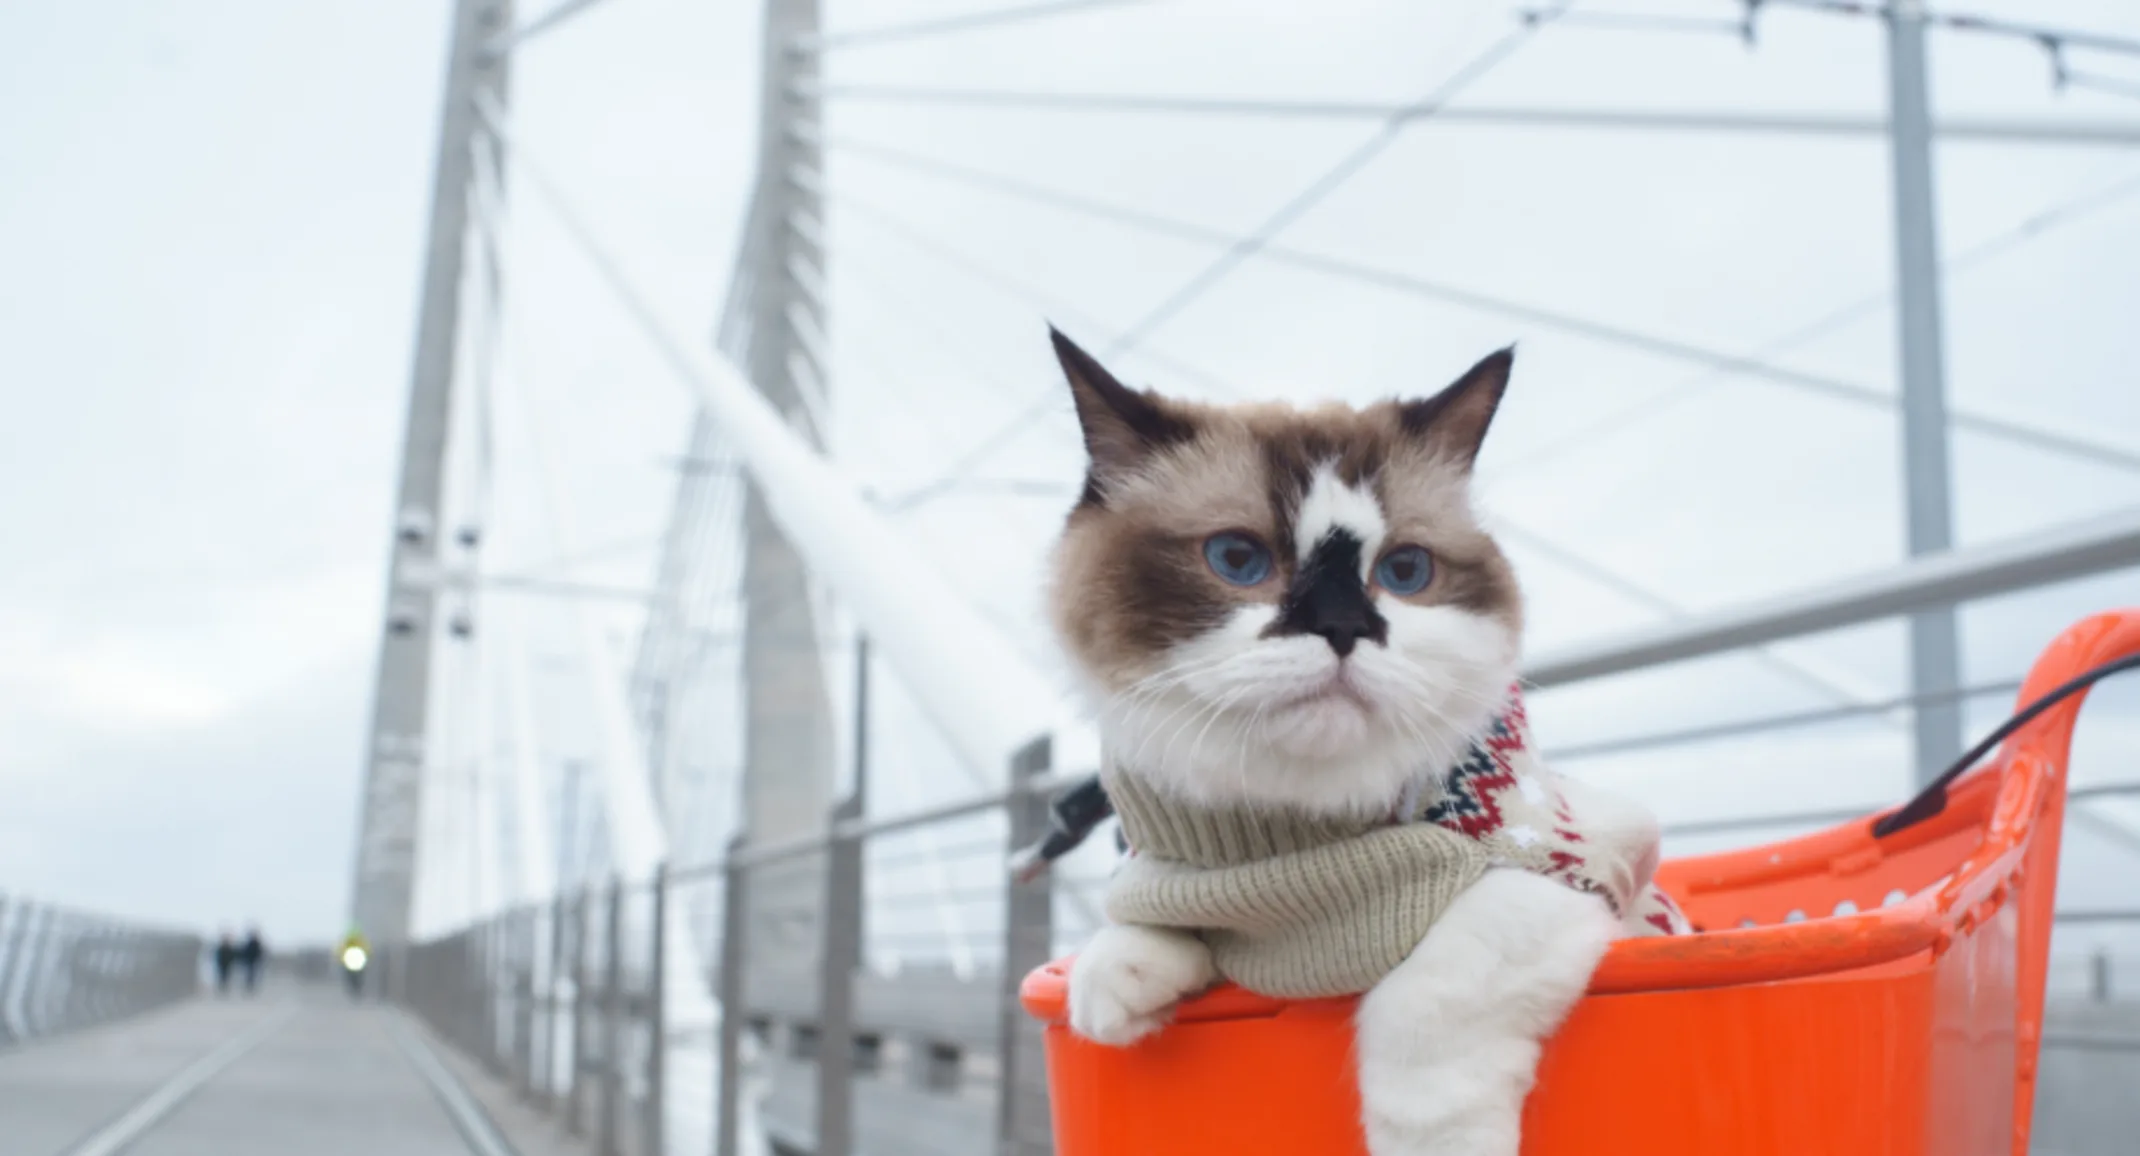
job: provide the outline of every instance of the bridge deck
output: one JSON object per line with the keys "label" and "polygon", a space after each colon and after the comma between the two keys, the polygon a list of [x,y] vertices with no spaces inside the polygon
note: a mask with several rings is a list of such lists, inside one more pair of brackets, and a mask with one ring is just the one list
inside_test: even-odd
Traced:
{"label": "bridge deck", "polygon": [[203,999],[120,1023],[0,1052],[0,1127],[10,1156],[201,1156],[379,1156],[550,1156],[570,1151],[557,1136],[527,1133],[514,1113],[410,1019],[377,1005],[352,1006],[325,993],[284,988],[253,999]]}
{"label": "bridge deck", "polygon": [[[377,1005],[351,1006],[328,992],[284,988],[250,1001],[205,999],[105,1027],[0,1052],[0,1149],[12,1156],[167,1156],[379,1156],[585,1156],[586,1147],[562,1135],[554,1122],[517,1104],[469,1061],[430,1040],[414,1020]],[[2032,1151],[2042,1156],[2105,1156],[2128,1152],[2140,1115],[2140,1005],[2062,1004],[2049,1011]],[[862,1152],[927,1156],[987,1148],[986,1105],[967,1096],[928,1095],[939,1119],[918,1121],[918,1089],[865,1079],[858,1086],[858,1106],[866,1122]],[[807,1134],[807,1106],[792,1097],[807,1084],[807,1065],[775,1063],[767,1113],[778,1135]]]}

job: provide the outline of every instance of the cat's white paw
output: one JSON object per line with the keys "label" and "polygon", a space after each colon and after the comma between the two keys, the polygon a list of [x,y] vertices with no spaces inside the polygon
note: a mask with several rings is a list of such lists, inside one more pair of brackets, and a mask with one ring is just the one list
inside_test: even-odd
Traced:
{"label": "cat's white paw", "polygon": [[1126,1046],[1162,1027],[1179,999],[1210,986],[1218,978],[1208,949],[1202,941],[1181,932],[1131,925],[1104,927],[1072,962],[1069,980],[1070,1025],[1077,1034],[1105,1045]]}
{"label": "cat's white paw", "polygon": [[1541,1047],[1582,995],[1596,965],[1619,926],[1604,901],[1527,871],[1498,867],[1460,895],[1409,958],[1363,999],[1357,1018],[1363,1117],[1372,1156],[1518,1156],[1522,1105],[1532,1085]]}

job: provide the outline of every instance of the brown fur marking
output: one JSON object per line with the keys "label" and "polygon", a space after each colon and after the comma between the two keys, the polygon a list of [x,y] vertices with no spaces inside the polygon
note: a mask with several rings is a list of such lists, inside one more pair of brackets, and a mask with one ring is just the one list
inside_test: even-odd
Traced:
{"label": "brown fur marking", "polygon": [[[1425,547],[1434,561],[1434,578],[1409,604],[1455,606],[1521,628],[1521,603],[1512,567],[1470,510],[1469,468],[1503,391],[1510,362],[1507,350],[1489,357],[1440,394],[1421,402],[1381,402],[1359,409],[1334,404],[1303,410],[1276,403],[1221,407],[1181,401],[1119,386],[1094,388],[1093,373],[1106,373],[1080,351],[1064,357],[1094,460],[1085,499],[1069,515],[1055,559],[1051,609],[1058,631],[1087,670],[1116,690],[1155,670],[1167,651],[1216,627],[1244,602],[1276,603],[1295,577],[1298,553],[1293,524],[1314,473],[1327,462],[1347,485],[1371,489],[1389,527],[1383,550],[1407,543]],[[1212,574],[1201,553],[1210,535],[1231,530],[1251,534],[1274,552],[1272,574],[1253,588],[1234,587]]]}

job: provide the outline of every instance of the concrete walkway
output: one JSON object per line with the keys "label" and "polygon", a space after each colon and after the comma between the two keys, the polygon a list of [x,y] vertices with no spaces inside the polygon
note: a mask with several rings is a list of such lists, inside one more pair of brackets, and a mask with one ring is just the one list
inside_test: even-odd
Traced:
{"label": "concrete walkway", "polygon": [[0,1051],[0,1148],[10,1156],[280,1156],[536,1156],[561,1151],[552,1135],[526,1135],[524,1145],[497,1127],[519,1132],[522,1120],[497,1120],[499,1099],[467,1066],[451,1062],[411,1019],[376,1004],[351,1005],[331,990],[287,986],[265,992],[256,1000],[204,999],[89,1031]]}

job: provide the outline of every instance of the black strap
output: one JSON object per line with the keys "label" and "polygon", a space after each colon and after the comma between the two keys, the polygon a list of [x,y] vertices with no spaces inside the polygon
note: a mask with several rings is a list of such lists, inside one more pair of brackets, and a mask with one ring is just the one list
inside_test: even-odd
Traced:
{"label": "black strap", "polygon": [[1946,806],[1948,786],[2012,735],[2051,707],[2114,674],[2140,667],[2140,653],[2096,666],[2038,698],[1999,726],[1939,775],[1929,782],[1906,805],[1874,822],[1872,831],[1875,836],[1884,838],[1941,813]]}

